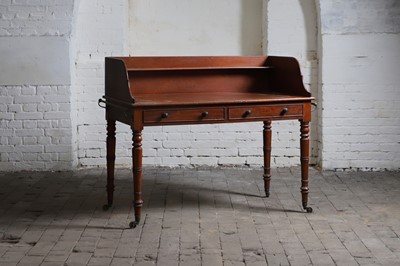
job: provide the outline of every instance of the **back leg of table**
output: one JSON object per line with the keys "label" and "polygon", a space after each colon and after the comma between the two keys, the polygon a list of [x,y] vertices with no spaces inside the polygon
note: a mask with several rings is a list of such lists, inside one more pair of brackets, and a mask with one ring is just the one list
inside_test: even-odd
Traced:
{"label": "back leg of table", "polygon": [[107,204],[104,205],[103,208],[105,210],[109,209],[112,205],[113,204],[114,182],[115,158],[116,139],[115,137],[116,125],[116,121],[114,120],[107,120],[107,130],[106,147],[107,175]]}
{"label": "back leg of table", "polygon": [[300,120],[301,127],[300,132],[301,130],[300,150],[301,154],[301,184],[302,204],[304,209],[309,213],[313,212],[312,208],[308,206],[308,199],[309,187],[308,185],[309,165],[309,123],[308,121]]}

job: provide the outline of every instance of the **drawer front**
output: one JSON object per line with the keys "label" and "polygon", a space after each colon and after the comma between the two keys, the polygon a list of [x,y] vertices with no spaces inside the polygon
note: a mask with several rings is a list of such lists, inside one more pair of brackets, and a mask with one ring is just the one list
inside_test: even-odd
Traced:
{"label": "drawer front", "polygon": [[222,121],[225,119],[225,115],[224,108],[203,108],[187,109],[184,108],[180,109],[165,109],[149,110],[145,110],[143,119],[144,123],[182,123],[214,121]]}
{"label": "drawer front", "polygon": [[281,119],[297,117],[301,117],[303,113],[302,105],[283,105],[261,106],[234,107],[228,109],[228,116],[230,120],[241,120],[262,119],[275,118],[273,119],[281,118]]}

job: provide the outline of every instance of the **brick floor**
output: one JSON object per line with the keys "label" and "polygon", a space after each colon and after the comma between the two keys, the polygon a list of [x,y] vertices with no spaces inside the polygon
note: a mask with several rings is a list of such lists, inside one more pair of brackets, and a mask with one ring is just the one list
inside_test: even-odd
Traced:
{"label": "brick floor", "polygon": [[262,170],[229,168],[191,169],[144,168],[144,200],[142,223],[136,229],[128,229],[128,222],[133,219],[131,174],[129,169],[117,169],[114,207],[104,212],[102,206],[106,198],[104,169],[89,169],[72,172],[34,172],[0,173],[0,265],[213,265],[400,265],[400,172],[367,172],[363,173],[323,172],[311,169],[310,190],[310,203],[315,213],[308,214],[301,210],[299,167],[274,169],[270,198],[262,197]]}

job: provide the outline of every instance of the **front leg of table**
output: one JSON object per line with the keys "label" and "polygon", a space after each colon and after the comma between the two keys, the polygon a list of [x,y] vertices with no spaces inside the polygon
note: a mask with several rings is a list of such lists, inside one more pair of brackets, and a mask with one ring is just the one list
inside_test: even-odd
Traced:
{"label": "front leg of table", "polygon": [[264,162],[264,172],[263,176],[265,193],[266,197],[269,197],[270,193],[271,168],[271,148],[272,138],[271,121],[264,121],[263,132],[263,142]]}
{"label": "front leg of table", "polygon": [[132,151],[133,169],[132,167],[133,173],[134,200],[133,204],[134,204],[135,221],[132,221],[129,225],[130,228],[134,228],[139,224],[141,217],[141,209],[143,204],[142,195],[142,130],[136,128],[132,125],[133,138],[132,136],[133,146]]}

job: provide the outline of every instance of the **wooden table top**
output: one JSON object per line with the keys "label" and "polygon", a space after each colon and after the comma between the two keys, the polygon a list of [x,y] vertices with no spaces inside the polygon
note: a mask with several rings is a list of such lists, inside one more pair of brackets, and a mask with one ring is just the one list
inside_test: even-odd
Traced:
{"label": "wooden table top", "polygon": [[132,106],[143,107],[179,106],[194,105],[219,105],[240,104],[273,103],[287,102],[308,101],[313,100],[313,97],[308,97],[288,95],[283,94],[265,93],[241,92],[217,92],[213,93],[182,93],[156,94],[143,94],[135,96],[135,102]]}

